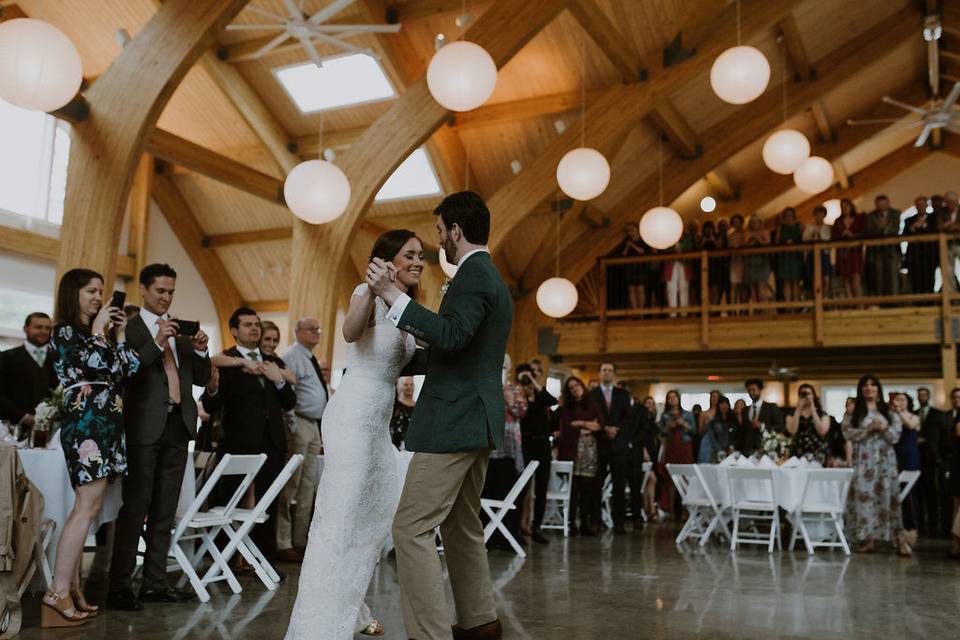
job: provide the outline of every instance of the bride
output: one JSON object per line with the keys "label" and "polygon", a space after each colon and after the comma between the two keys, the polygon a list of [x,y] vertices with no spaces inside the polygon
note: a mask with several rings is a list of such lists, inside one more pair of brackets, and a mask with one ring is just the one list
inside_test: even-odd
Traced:
{"label": "bride", "polygon": [[[412,357],[417,346],[413,337],[400,331],[385,317],[388,309],[363,283],[354,290],[342,330],[349,347],[346,374],[322,416],[322,434],[325,456],[295,604],[286,636],[286,640],[351,640],[355,633],[374,636],[384,635],[384,629],[363,601],[377,561],[386,540],[398,502],[401,485],[396,454],[390,438],[389,425],[399,373]],[[371,254],[395,265],[397,286],[411,294],[417,287],[423,267],[422,243],[412,231],[395,230],[384,233],[375,243]]]}

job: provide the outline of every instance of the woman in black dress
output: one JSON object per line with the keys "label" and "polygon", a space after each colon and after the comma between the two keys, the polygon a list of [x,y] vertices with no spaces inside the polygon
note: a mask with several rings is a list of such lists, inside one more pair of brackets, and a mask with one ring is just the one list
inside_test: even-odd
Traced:
{"label": "woman in black dress", "polygon": [[823,410],[812,386],[808,384],[801,384],[798,390],[798,404],[793,414],[786,418],[786,429],[792,440],[790,451],[793,456],[802,457],[809,455],[823,466],[827,466],[830,455],[830,449],[828,439],[831,424],[830,418]]}
{"label": "woman in black dress", "polygon": [[397,385],[397,394],[389,427],[392,442],[398,450],[402,450],[405,438],[416,402],[414,398],[415,385],[413,378],[408,376],[399,378]]}
{"label": "woman in black dress", "polygon": [[44,628],[74,626],[85,623],[97,613],[97,608],[88,605],[79,590],[79,566],[85,540],[92,522],[99,512],[108,482],[126,475],[126,453],[122,417],[121,382],[136,373],[140,363],[136,352],[125,345],[126,316],[120,308],[103,306],[103,276],[89,269],[72,269],[61,278],[57,295],[56,322],[51,340],[54,368],[64,392],[60,434],[62,447],[71,481],[75,489],[75,504],[64,525],[57,546],[55,569],[51,588],[42,599],[41,624]]}

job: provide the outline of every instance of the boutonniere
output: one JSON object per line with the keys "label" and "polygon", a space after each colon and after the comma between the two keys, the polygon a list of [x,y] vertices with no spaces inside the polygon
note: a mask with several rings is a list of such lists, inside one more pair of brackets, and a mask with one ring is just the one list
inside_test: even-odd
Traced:
{"label": "boutonniere", "polygon": [[440,299],[442,300],[449,288],[451,283],[451,278],[445,278],[443,283],[440,288]]}

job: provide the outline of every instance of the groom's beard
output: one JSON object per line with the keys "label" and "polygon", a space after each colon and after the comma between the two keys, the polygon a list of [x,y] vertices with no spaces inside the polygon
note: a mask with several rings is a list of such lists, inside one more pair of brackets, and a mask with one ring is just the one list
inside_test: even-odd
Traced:
{"label": "groom's beard", "polygon": [[455,243],[452,240],[448,239],[441,244],[446,254],[448,262],[456,266],[459,260],[458,249]]}

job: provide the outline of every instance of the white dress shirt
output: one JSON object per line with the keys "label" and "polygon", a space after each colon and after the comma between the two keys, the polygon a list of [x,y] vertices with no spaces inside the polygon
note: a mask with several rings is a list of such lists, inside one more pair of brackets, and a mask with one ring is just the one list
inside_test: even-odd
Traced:
{"label": "white dress shirt", "polygon": [[[244,359],[250,359],[250,354],[255,352],[257,361],[265,361],[259,347],[253,349],[249,349],[238,344],[235,346]],[[282,389],[286,383],[285,379],[281,378],[279,382],[274,383],[277,389]]]}
{"label": "white dress shirt", "polygon": [[49,345],[38,347],[28,341],[24,341],[24,348],[34,361],[42,368],[48,356],[49,358]]}
{"label": "white dress shirt", "polygon": [[[169,313],[162,316],[155,314],[144,307],[142,307],[139,313],[151,335],[155,337],[159,327],[159,322],[161,319],[166,320],[170,319]],[[174,357],[177,368],[180,369],[179,356],[176,346],[176,336],[169,336],[168,342]],[[207,357],[208,350],[194,350],[200,357]],[[153,340],[152,342],[162,351],[163,349]]]}
{"label": "white dress shirt", "polygon": [[[406,293],[401,293],[387,313],[387,317],[394,325],[399,327],[400,320],[411,299]],[[468,259],[475,254],[480,253],[489,253],[489,250],[486,246],[473,250],[467,253],[458,260],[457,265],[458,269]]]}

